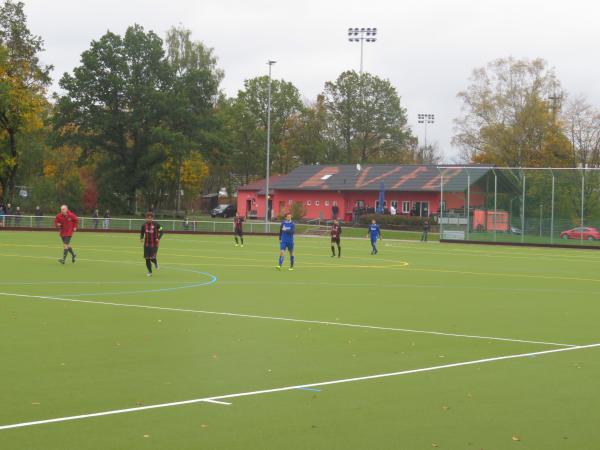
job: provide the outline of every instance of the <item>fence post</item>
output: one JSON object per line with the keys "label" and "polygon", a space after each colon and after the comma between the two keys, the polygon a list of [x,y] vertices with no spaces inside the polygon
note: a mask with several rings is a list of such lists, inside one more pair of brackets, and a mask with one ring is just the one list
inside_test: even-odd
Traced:
{"label": "fence post", "polygon": [[470,174],[467,168],[467,208],[466,213],[467,217],[466,240],[469,240],[470,226]]}
{"label": "fence post", "polygon": [[132,219],[129,219],[129,230],[133,229],[132,228]]}
{"label": "fence post", "polygon": [[213,221],[213,234],[216,230],[216,223],[217,222]]}
{"label": "fence post", "polygon": [[439,230],[440,234],[439,238],[443,240],[443,226],[444,204],[444,183],[443,172],[440,172],[440,217]]}

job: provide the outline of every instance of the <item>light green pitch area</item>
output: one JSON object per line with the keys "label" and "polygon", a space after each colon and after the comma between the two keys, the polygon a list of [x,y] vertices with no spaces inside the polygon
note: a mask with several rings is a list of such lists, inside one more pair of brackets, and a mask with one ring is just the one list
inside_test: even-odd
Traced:
{"label": "light green pitch area", "polygon": [[61,243],[55,232],[0,232],[0,450],[279,449],[585,449],[600,449],[599,421],[600,337],[600,251],[491,247],[381,240],[378,255],[371,257],[368,239],[343,240],[343,258],[331,258],[328,238],[296,238],[296,271],[277,271],[278,245],[277,238],[246,236],[244,248],[234,246],[233,237],[165,234],[159,253],[160,271],[148,279],[137,235],[79,233],[72,239],[79,261],[60,266]]}

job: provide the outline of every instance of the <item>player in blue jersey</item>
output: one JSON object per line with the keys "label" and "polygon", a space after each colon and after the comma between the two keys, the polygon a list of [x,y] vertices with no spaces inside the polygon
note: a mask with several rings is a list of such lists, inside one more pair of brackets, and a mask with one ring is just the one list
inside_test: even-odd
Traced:
{"label": "player in blue jersey", "polygon": [[294,270],[294,239],[295,225],[293,221],[290,213],[285,214],[285,220],[281,223],[279,235],[280,246],[280,250],[279,263],[276,269],[281,270],[284,259],[285,253],[286,248],[290,255],[290,266],[289,270]]}
{"label": "player in blue jersey", "polygon": [[375,219],[373,219],[370,226],[369,225],[367,237],[370,237],[372,248],[371,256],[372,255],[374,255],[378,253],[377,246],[376,248],[377,241],[378,239],[382,239],[379,225],[376,223]]}

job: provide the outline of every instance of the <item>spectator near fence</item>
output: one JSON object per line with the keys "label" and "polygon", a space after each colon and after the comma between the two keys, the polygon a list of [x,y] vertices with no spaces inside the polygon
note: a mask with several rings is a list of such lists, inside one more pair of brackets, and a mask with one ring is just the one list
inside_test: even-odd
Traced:
{"label": "spectator near fence", "polygon": [[428,235],[430,227],[429,219],[426,218],[423,222],[423,232],[421,237],[421,241],[426,242],[427,242],[428,238]]}
{"label": "spectator near fence", "polygon": [[99,225],[99,210],[97,209],[95,209],[92,215],[94,229],[97,229]]}
{"label": "spectator near fence", "polygon": [[12,213],[13,213],[12,209],[12,205],[9,203],[7,203],[5,207],[5,216],[6,214],[5,225],[7,226],[11,226],[12,222]]}
{"label": "spectator near fence", "polygon": [[20,227],[21,225],[22,214],[19,206],[17,206],[15,212],[15,225],[16,227]]}
{"label": "spectator near fence", "polygon": [[41,227],[42,216],[42,212],[40,206],[36,206],[34,214],[35,217],[36,227],[39,228]]}
{"label": "spectator near fence", "polygon": [[107,209],[104,215],[104,219],[103,228],[105,229],[109,229],[110,223],[110,211]]}
{"label": "spectator near fence", "polygon": [[1,202],[0,205],[0,226],[2,226],[3,227],[5,223],[5,217],[6,213],[5,212],[5,208],[3,204]]}

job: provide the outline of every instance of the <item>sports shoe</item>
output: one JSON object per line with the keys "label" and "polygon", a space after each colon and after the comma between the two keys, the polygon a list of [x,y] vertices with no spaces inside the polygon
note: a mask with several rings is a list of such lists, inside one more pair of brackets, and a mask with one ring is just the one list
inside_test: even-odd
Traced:
{"label": "sports shoe", "polygon": [[281,266],[276,266],[276,269],[280,271],[281,271]]}
{"label": "sports shoe", "polygon": [[335,254],[332,254],[331,256],[332,258],[335,257]]}
{"label": "sports shoe", "polygon": [[160,270],[159,264],[157,262],[153,265],[155,265],[155,270],[158,271]]}
{"label": "sports shoe", "polygon": [[72,257],[72,263],[75,263],[76,261],[76,256],[78,255],[74,254]]}
{"label": "sports shoe", "polygon": [[288,271],[289,270],[290,271],[294,271],[294,267],[289,267]]}
{"label": "sports shoe", "polygon": [[244,244],[241,244],[242,249],[244,246]]}
{"label": "sports shoe", "polygon": [[58,261],[59,263],[64,265],[65,263],[65,259],[63,258],[62,258],[58,259]]}
{"label": "sports shoe", "polygon": [[147,273],[147,277],[152,277],[152,273],[148,272],[150,273]]}
{"label": "sports shoe", "polygon": [[238,247],[238,244],[236,242],[235,247]]}

